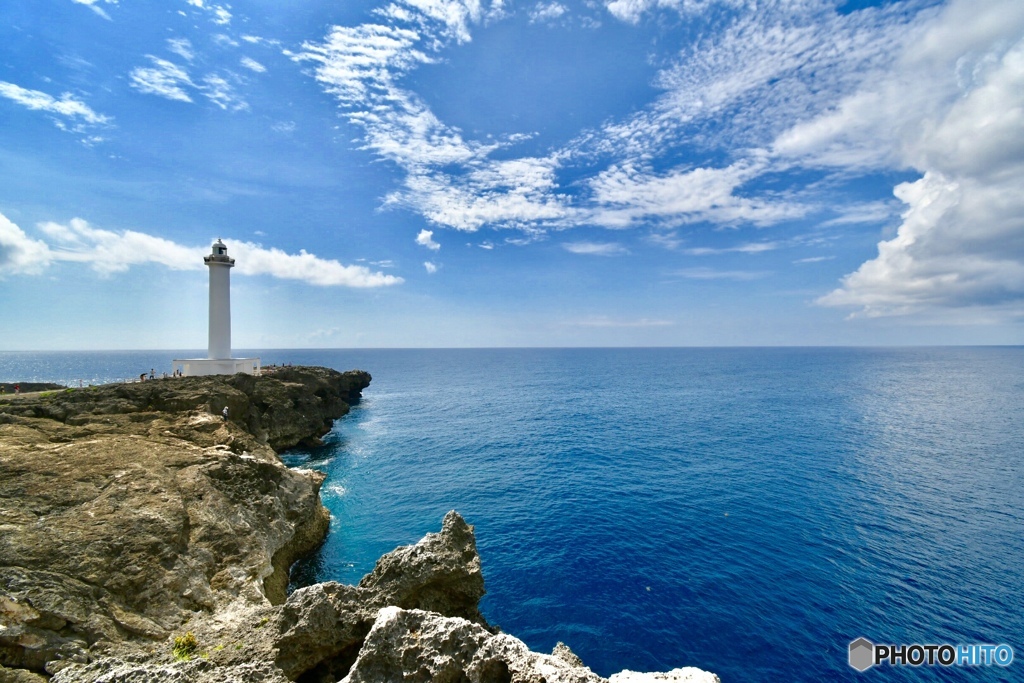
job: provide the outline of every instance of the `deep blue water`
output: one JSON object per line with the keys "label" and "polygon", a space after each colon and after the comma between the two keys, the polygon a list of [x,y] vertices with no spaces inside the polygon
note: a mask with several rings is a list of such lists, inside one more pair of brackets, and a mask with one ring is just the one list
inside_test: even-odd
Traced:
{"label": "deep blue water", "polygon": [[[333,513],[332,530],[320,553],[300,568],[301,577],[356,583],[381,554],[438,529],[443,513],[456,508],[475,526],[488,590],[482,606],[487,619],[542,651],[564,640],[598,673],[696,666],[718,673],[725,682],[859,680],[1024,681],[1024,348],[772,349],[669,349],[262,351],[263,361],[368,369],[375,377],[362,402],[338,423],[321,448],[290,454],[287,462],[327,471],[324,500]],[[1009,643],[1018,658],[1008,669],[875,669],[860,675],[846,665],[847,644],[860,635],[879,643]],[[114,379],[165,366],[181,351],[103,354],[0,354],[0,381]]]}

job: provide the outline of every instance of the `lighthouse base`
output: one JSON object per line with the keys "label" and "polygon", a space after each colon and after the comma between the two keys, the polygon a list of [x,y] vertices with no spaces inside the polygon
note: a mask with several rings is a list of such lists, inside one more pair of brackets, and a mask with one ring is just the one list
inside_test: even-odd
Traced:
{"label": "lighthouse base", "polygon": [[239,373],[259,375],[261,367],[260,358],[230,358],[226,359],[176,359],[172,361],[174,373],[183,376],[228,375]]}

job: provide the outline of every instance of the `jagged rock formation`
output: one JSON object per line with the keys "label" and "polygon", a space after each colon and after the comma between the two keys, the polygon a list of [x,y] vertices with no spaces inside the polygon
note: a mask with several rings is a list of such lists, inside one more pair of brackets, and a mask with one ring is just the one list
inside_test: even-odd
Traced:
{"label": "jagged rock formation", "polygon": [[503,633],[494,634],[477,624],[457,617],[446,617],[430,612],[389,607],[380,611],[351,670],[341,683],[377,683],[381,681],[467,681],[473,683],[500,683],[546,681],[569,683],[601,683],[605,681],[586,667],[564,644],[557,654],[547,655],[531,652],[522,641]]}
{"label": "jagged rock formation", "polygon": [[[282,606],[258,605],[239,600],[213,614],[199,614],[186,625],[199,645],[189,662],[174,661],[170,641],[159,644],[124,643],[106,648],[106,654],[87,664],[65,667],[53,679],[53,683],[144,683],[166,681],[181,683],[221,683],[237,681],[377,683],[395,681],[498,683],[605,683],[560,642],[551,655],[532,653],[524,643],[505,633],[495,633],[476,609],[484,590],[473,530],[454,510],[445,516],[440,534],[429,534],[415,545],[398,548],[380,559],[373,571],[355,587],[328,582],[296,590]],[[634,679],[720,683],[715,675],[689,668],[662,674],[623,674],[669,678]],[[682,671],[691,678],[671,677]]]}
{"label": "jagged rock formation", "polygon": [[[271,378],[232,377],[164,380],[0,402],[0,683],[38,683],[52,673],[52,683],[171,683],[426,681],[484,683],[605,683],[561,642],[550,656],[531,652],[523,642],[490,627],[477,608],[485,586],[472,528],[454,511],[445,515],[440,532],[384,555],[356,587],[326,581],[285,595],[288,566],[322,539],[328,520],[318,496],[322,474],[285,468],[270,447],[318,438],[369,382],[369,375],[287,367]],[[663,674],[620,674],[663,678],[621,678],[719,683],[714,675],[688,668]],[[230,421],[218,414],[228,404]]]}
{"label": "jagged rock formation", "polygon": [[[88,661],[88,649],[97,643],[137,639],[164,639],[197,611],[211,611],[237,598],[257,602],[283,602],[291,562],[321,542],[330,520],[318,497],[323,474],[285,468],[273,450],[318,439],[371,379],[365,372],[342,373],[320,368],[293,368],[268,379],[248,376],[183,378],[70,390],[35,396],[7,396],[0,400],[0,665],[53,673],[69,663]],[[219,414],[228,405],[230,420]]]}

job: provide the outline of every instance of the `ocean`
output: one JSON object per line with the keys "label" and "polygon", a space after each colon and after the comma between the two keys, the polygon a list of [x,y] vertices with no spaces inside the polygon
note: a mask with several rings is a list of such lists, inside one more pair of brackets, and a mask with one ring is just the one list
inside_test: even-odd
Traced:
{"label": "ocean", "polygon": [[[319,553],[294,568],[294,586],[325,579],[356,583],[383,553],[438,529],[445,511],[456,509],[475,527],[488,592],[481,605],[487,619],[542,652],[563,640],[597,673],[695,666],[717,673],[724,682],[896,680],[997,681],[1024,678],[1024,347],[935,348],[523,349],[439,350],[250,350],[268,363],[314,364],[370,371],[374,380],[350,414],[339,420],[321,447],[287,453],[286,462],[327,472],[322,498],[332,512],[331,532]],[[0,381],[104,382],[165,369],[184,351],[92,353],[0,353]],[[858,673],[847,664],[848,643],[861,636],[875,643],[1009,643],[1019,658],[1008,667],[889,667]]]}

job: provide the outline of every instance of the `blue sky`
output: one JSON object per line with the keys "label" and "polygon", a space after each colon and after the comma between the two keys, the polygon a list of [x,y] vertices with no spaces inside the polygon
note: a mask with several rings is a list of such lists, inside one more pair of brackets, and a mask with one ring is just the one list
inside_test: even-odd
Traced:
{"label": "blue sky", "polygon": [[1021,343],[1024,339],[1024,7],[1020,0],[874,3],[804,0],[631,0],[515,3],[504,0],[383,0],[379,2],[151,0],[8,0],[0,27],[0,349],[204,348],[207,280],[201,257],[220,236],[238,262],[232,273],[234,347],[322,347]]}

